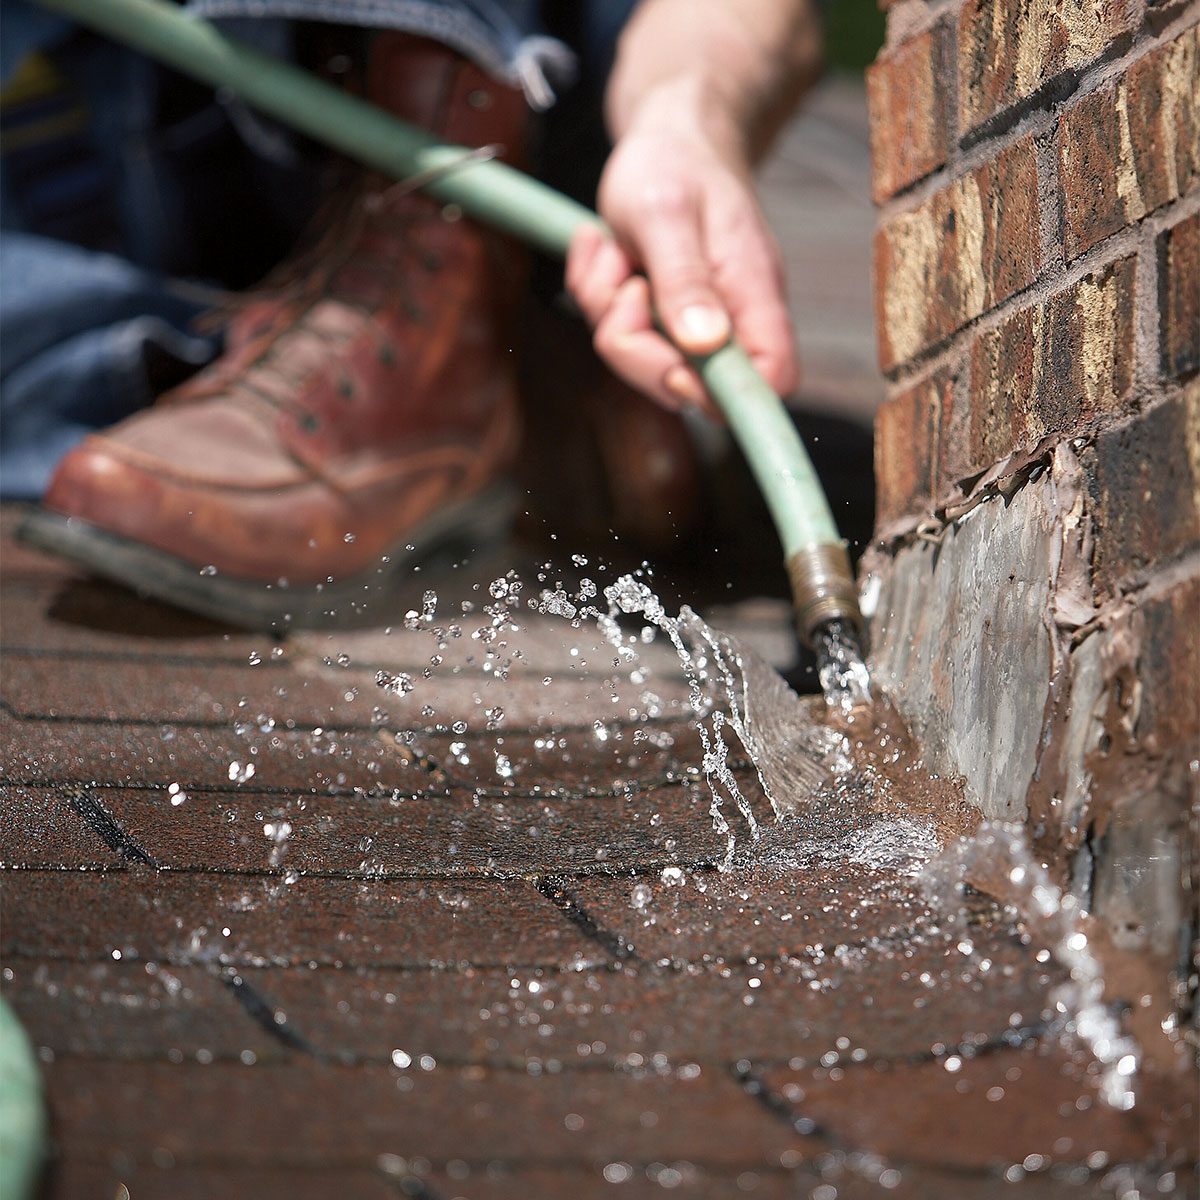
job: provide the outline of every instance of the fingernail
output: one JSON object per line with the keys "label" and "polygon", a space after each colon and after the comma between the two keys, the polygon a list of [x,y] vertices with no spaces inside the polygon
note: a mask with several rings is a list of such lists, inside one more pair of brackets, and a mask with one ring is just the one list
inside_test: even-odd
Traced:
{"label": "fingernail", "polygon": [[680,331],[689,345],[714,348],[724,342],[729,334],[729,325],[728,318],[720,309],[707,305],[696,304],[685,307],[681,312],[679,318]]}
{"label": "fingernail", "polygon": [[698,405],[703,403],[705,398],[704,389],[695,376],[685,365],[677,364],[669,369],[664,378],[664,384],[670,392],[685,402]]}

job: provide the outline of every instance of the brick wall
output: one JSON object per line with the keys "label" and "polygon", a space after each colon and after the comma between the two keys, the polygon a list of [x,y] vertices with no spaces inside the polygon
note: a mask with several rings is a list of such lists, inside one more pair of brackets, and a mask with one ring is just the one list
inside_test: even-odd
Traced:
{"label": "brick wall", "polygon": [[[866,567],[877,674],[920,733],[934,762],[964,775],[978,804],[991,816],[1027,820],[1044,852],[1088,886],[1132,938],[1175,937],[1194,871],[1185,830],[1200,743],[1200,62],[1200,4],[1147,0],[894,0],[888,7],[888,41],[868,76],[877,225],[874,260],[879,358],[889,393],[877,419],[878,539]],[[1126,876],[1138,855],[1158,863],[1141,895]],[[1153,855],[1144,840],[1147,822],[1156,829]]]}

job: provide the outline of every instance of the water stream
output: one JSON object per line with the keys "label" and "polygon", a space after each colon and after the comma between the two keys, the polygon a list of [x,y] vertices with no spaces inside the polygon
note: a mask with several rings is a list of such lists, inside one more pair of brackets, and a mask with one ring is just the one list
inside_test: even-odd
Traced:
{"label": "water stream", "polygon": [[[1076,898],[1062,893],[1030,852],[1023,829],[980,822],[955,783],[929,775],[899,717],[871,692],[865,667],[845,629],[828,626],[818,654],[825,701],[798,697],[762,658],[685,607],[668,613],[644,572],[623,575],[606,585],[585,574],[568,586],[545,563],[532,587],[511,570],[448,615],[432,589],[403,619],[404,633],[427,636],[427,666],[412,668],[411,641],[403,669],[378,669],[377,698],[412,715],[376,709],[377,724],[407,754],[426,755],[474,778],[480,800],[578,763],[600,761],[597,774],[610,782],[631,776],[638,748],[668,753],[685,730],[699,745],[699,760],[681,768],[707,784],[711,820],[725,847],[715,866],[755,890],[814,871],[828,873],[831,888],[854,891],[856,873],[912,881],[909,892],[924,897],[919,916],[929,930],[966,947],[964,888],[992,898],[1016,916],[1067,974],[1054,996],[1058,1036],[1085,1047],[1097,1065],[1097,1094],[1114,1109],[1134,1106],[1140,1050],[1105,1002],[1103,972],[1080,923],[1084,915]],[[590,682],[580,713],[510,718],[518,681],[526,688],[549,660]],[[663,867],[661,884],[632,883],[630,905],[647,924],[655,923],[660,888],[679,897],[698,866],[680,859]],[[263,826],[272,867],[282,866],[297,817],[275,812]],[[455,712],[438,713],[451,678],[461,698]],[[473,680],[472,718],[461,713],[462,683]],[[348,653],[326,659],[332,667],[354,667]],[[539,680],[547,689],[564,671],[558,666]],[[707,889],[702,870],[693,876],[700,893]]]}

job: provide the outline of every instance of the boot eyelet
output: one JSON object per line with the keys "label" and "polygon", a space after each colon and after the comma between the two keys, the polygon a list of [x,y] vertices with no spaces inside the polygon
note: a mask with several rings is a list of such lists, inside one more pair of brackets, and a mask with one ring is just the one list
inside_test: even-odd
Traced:
{"label": "boot eyelet", "polygon": [[316,415],[309,412],[302,414],[299,420],[299,424],[304,431],[310,433],[314,433],[319,427],[320,422]]}
{"label": "boot eyelet", "polygon": [[487,111],[492,107],[493,99],[492,94],[484,89],[474,89],[467,94],[466,99],[469,106],[478,111]]}
{"label": "boot eyelet", "polygon": [[344,375],[339,377],[337,386],[339,394],[345,399],[353,399],[355,392],[354,383],[348,376]]}

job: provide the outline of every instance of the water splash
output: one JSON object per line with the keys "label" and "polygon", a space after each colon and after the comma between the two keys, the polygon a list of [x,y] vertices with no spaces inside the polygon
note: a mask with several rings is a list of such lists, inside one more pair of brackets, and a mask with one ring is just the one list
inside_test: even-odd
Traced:
{"label": "water splash", "polygon": [[1085,913],[1079,898],[1056,887],[1047,869],[1032,856],[1025,830],[1021,825],[984,821],[974,836],[961,839],[928,866],[923,879],[938,907],[946,912],[960,908],[964,886],[969,886],[1016,909],[1046,941],[1049,952],[1069,972],[1069,981],[1055,990],[1051,998],[1060,1017],[1060,1032],[1081,1042],[1101,1066],[1098,1092],[1105,1103],[1118,1110],[1130,1110],[1136,1103],[1135,1086],[1141,1051],[1136,1041],[1123,1032],[1118,1017],[1105,1003],[1103,969],[1081,924]]}
{"label": "water splash", "polygon": [[[742,713],[745,678],[733,647],[685,606],[677,617],[671,617],[648,585],[626,574],[604,590],[610,609],[599,617],[599,627],[619,653],[628,659],[637,657],[621,636],[618,614],[639,615],[666,635],[676,651],[688,685],[689,699],[703,750],[702,767],[712,795],[711,815],[716,829],[727,836],[727,853],[723,865],[727,867],[735,851],[735,836],[723,810],[726,802],[732,802],[743,818],[754,840],[759,836],[758,821],[729,764],[730,749],[724,733],[728,725],[745,744],[749,736]],[[779,813],[771,787],[759,772],[760,781],[775,813]],[[725,708],[718,707],[712,685],[715,679],[724,696]]]}
{"label": "water splash", "polygon": [[[1047,871],[1033,860],[1019,828],[989,824],[943,851],[954,831],[943,810],[931,807],[908,813],[888,792],[910,764],[897,763],[883,735],[873,768],[861,753],[864,732],[877,726],[886,703],[872,704],[870,681],[852,628],[833,623],[819,631],[817,651],[825,706],[798,698],[774,669],[734,638],[711,627],[686,605],[672,615],[652,588],[648,568],[600,586],[602,564],[575,585],[555,579],[547,563],[529,588],[511,571],[483,586],[477,600],[461,602],[461,617],[429,590],[403,624],[435,641],[425,669],[371,671],[381,690],[422,721],[406,726],[402,714],[371,720],[420,760],[423,730],[445,738],[438,766],[479,774],[477,805],[516,790],[539,754],[600,758],[606,785],[619,788],[634,745],[670,749],[681,724],[691,724],[700,740],[699,763],[683,769],[707,783],[713,827],[726,839],[720,868],[763,878],[795,878],[797,870],[824,870],[842,880],[860,880],[872,871],[891,880],[921,875],[930,893],[927,915],[932,928],[944,914],[961,914],[964,882],[1017,908],[1037,929],[1071,978],[1053,997],[1061,1017],[1059,1032],[1086,1045],[1100,1065],[1101,1097],[1116,1109],[1133,1108],[1140,1050],[1104,1003],[1102,968],[1082,926],[1080,903],[1054,886]],[[591,680],[586,717],[571,724],[523,720],[507,688],[510,670],[523,670],[527,681],[552,680],[536,657],[547,631],[565,636],[570,655],[554,644],[554,678]],[[628,892],[628,907],[642,915],[689,880],[669,858],[653,886],[640,880]],[[472,672],[474,708],[447,713],[436,725],[440,678]],[[316,729],[307,753],[345,761],[339,734]],[[288,839],[263,828],[272,845],[271,866],[280,867]],[[699,893],[716,885],[700,870],[691,879]],[[384,874],[383,858],[368,858],[359,869]],[[870,895],[850,882],[849,900],[871,903]],[[230,777],[246,783],[241,764],[234,763]],[[596,717],[594,708],[611,700],[617,706]],[[537,734],[522,744],[521,726]],[[526,625],[526,610],[544,619]],[[506,722],[519,732],[504,736]],[[597,863],[609,852],[598,846]]]}
{"label": "water splash", "polygon": [[292,826],[289,821],[281,819],[274,819],[263,823],[263,834],[271,844],[269,857],[270,867],[275,868],[281,866],[287,851],[288,841],[292,834]]}
{"label": "water splash", "polygon": [[832,710],[847,716],[856,708],[869,706],[871,702],[870,678],[856,630],[847,622],[835,620],[819,626],[813,633],[814,650],[818,661],[818,678],[827,703]]}

